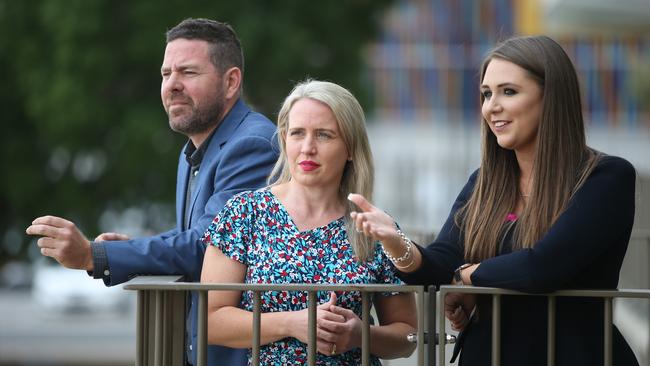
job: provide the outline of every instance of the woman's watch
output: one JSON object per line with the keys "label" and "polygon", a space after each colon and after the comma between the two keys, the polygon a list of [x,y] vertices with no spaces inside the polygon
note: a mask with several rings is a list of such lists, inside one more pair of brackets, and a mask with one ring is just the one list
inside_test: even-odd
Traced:
{"label": "woman's watch", "polygon": [[473,265],[472,263],[465,263],[457,268],[454,272],[453,281],[452,285],[459,285],[459,286],[464,284],[462,278],[462,270],[463,270]]}

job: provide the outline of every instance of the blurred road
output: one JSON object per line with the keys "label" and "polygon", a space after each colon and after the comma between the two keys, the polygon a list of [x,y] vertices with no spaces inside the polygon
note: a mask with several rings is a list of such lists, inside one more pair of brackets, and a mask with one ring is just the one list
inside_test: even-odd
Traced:
{"label": "blurred road", "polygon": [[45,309],[41,309],[33,303],[29,291],[10,291],[0,289],[0,365],[50,365],[133,365],[135,357],[135,329],[136,323],[133,306],[125,314],[97,314],[79,309],[65,313],[52,314]]}

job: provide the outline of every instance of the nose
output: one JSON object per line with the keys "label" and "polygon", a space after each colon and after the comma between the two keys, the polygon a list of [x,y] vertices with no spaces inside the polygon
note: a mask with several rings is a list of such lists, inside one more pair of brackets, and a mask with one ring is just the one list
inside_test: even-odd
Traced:
{"label": "nose", "polygon": [[316,148],[315,139],[312,135],[308,135],[303,139],[301,147],[301,153],[305,155],[314,155],[316,152]]}
{"label": "nose", "polygon": [[175,72],[171,72],[167,78],[163,78],[162,86],[162,90],[163,94],[167,94],[172,93],[179,92],[183,90],[183,84],[179,77],[179,73]]}
{"label": "nose", "polygon": [[502,111],[502,107],[497,96],[492,96],[491,98],[487,99],[484,100],[483,107],[483,114],[486,115],[497,113],[501,111]]}

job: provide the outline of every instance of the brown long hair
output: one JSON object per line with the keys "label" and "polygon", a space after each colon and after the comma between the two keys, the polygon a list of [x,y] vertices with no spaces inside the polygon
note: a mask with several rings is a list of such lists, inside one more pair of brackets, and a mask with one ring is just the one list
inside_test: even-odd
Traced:
{"label": "brown long hair", "polygon": [[[542,110],[537,135],[537,149],[532,172],[533,183],[529,198],[514,232],[513,250],[531,248],[542,238],[565,209],[571,197],[584,182],[598,162],[600,154],[587,147],[586,143],[578,79],[572,62],[558,43],[546,36],[529,36],[508,39],[489,52],[482,63],[480,78],[482,83],[488,64],[496,58],[511,62],[526,70],[529,76],[539,84],[543,92]],[[476,263],[497,255],[500,241],[504,231],[506,215],[513,210],[521,193],[519,186],[520,171],[514,151],[501,148],[486,122],[482,118],[482,150],[481,165],[474,188],[469,200],[458,212],[455,218],[464,235],[465,261]],[[482,94],[479,102],[485,102]]]}

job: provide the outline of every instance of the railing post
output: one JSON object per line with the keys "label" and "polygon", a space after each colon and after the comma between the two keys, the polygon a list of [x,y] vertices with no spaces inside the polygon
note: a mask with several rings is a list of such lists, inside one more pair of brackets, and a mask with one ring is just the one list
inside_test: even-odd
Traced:
{"label": "railing post", "polygon": [[136,320],[137,323],[136,328],[136,366],[143,366],[147,365],[147,361],[146,357],[147,353],[147,346],[146,348],[148,330],[146,322],[147,316],[146,305],[148,301],[148,290],[138,290],[137,293]]}
{"label": "railing post", "polygon": [[547,366],[555,366],[555,344],[556,336],[555,338],[556,328],[556,297],[552,295],[548,296],[547,311]]}
{"label": "railing post", "polygon": [[170,351],[169,347],[169,336],[171,332],[169,328],[170,324],[168,321],[168,312],[169,308],[168,299],[168,291],[163,290],[160,297],[162,314],[162,346],[161,365],[165,366],[169,365],[170,356],[169,358]]}
{"label": "railing post", "polygon": [[369,293],[366,291],[362,291],[361,296],[362,294],[362,366],[370,366],[370,320],[369,322],[370,314],[370,308]]}
{"label": "railing post", "polygon": [[501,341],[500,337],[501,331],[501,295],[497,294],[492,294],[492,304],[493,308],[492,315],[492,366],[500,366],[501,362]]}
{"label": "railing post", "polygon": [[[435,324],[437,312],[436,299],[436,290],[435,286],[429,286],[427,294],[428,304],[426,308],[421,310],[421,315],[428,314],[427,325],[428,341],[426,346],[427,350],[427,364],[430,366],[435,366],[436,352],[436,344],[435,339],[436,331]],[[438,343],[444,342],[445,338],[444,335],[440,335]],[[417,328],[421,330],[421,327]]]}
{"label": "railing post", "polygon": [[155,331],[154,336],[154,366],[162,366],[163,364],[162,357],[163,359],[163,301],[162,297],[164,292],[160,290],[156,290],[154,295],[155,299],[155,322],[154,327]]}
{"label": "railing post", "polygon": [[252,365],[258,366],[260,363],[260,341],[261,333],[260,329],[261,323],[261,306],[260,291],[253,291],[253,328],[252,359]]}
{"label": "railing post", "polygon": [[[438,349],[438,366],[445,366],[445,350],[446,344],[444,340],[446,339],[446,334],[445,317],[443,309],[445,308],[441,305],[437,312],[438,320],[438,332],[439,336]],[[438,304],[444,304],[444,297],[447,292],[447,288],[441,288],[438,292]],[[435,333],[430,336],[429,342],[435,342]]]}
{"label": "railing post", "polygon": [[613,310],[612,307],[612,303],[613,299],[610,297],[605,297],[604,300],[604,366],[612,366],[612,320],[613,322],[612,315]]}
{"label": "railing post", "polygon": [[308,362],[309,366],[316,366],[316,326],[317,306],[318,300],[316,291],[308,291],[308,357]]}
{"label": "railing post", "polygon": [[207,297],[208,291],[200,290],[198,292],[198,299],[197,340],[197,366],[207,366]]}

